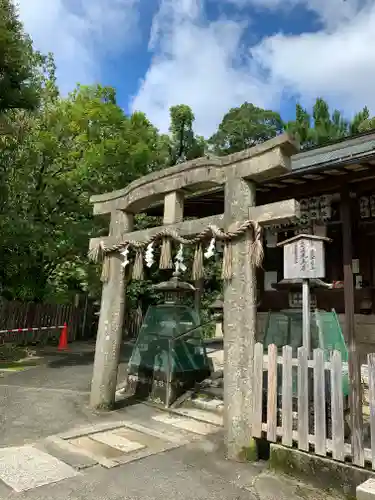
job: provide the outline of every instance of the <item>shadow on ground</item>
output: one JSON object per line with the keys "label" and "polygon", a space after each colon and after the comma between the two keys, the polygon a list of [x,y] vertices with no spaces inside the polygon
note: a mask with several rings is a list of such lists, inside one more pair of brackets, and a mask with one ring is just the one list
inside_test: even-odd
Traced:
{"label": "shadow on ground", "polygon": [[[92,352],[78,353],[69,353],[69,352],[62,354],[62,353],[54,359],[53,359],[48,362],[48,366],[51,368],[58,368],[70,366],[81,365],[93,365],[95,352],[91,351]],[[126,363],[129,361],[132,351],[132,346],[124,345],[121,350],[120,359],[120,363]]]}
{"label": "shadow on ground", "polygon": [[[39,439],[70,429],[75,426],[90,424],[100,420],[117,420],[119,416],[116,411],[104,415],[93,411],[88,407],[93,368],[94,352],[90,349],[81,349],[81,352],[70,352],[54,356],[48,356],[48,361],[40,365],[28,368],[21,372],[4,372],[0,374],[0,446],[8,446],[34,442]],[[121,358],[118,375],[119,382],[125,380],[128,359],[131,353],[131,347],[125,345],[121,353]]]}

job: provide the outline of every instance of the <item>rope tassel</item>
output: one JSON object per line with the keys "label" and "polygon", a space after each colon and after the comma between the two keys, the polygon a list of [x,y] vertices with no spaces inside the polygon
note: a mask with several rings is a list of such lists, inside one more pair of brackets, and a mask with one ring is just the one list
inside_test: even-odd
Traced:
{"label": "rope tassel", "polygon": [[198,243],[195,248],[193,264],[192,271],[192,278],[194,281],[198,281],[204,277],[203,251],[201,243]]}
{"label": "rope tassel", "polygon": [[110,269],[110,258],[109,254],[106,254],[104,257],[102,266],[101,281],[101,282],[106,283],[107,283],[109,279]]}
{"label": "rope tassel", "polygon": [[173,261],[172,258],[172,243],[170,238],[168,237],[164,237],[162,242],[160,258],[159,267],[161,269],[173,269],[174,267]]}
{"label": "rope tassel", "polygon": [[223,281],[229,281],[232,277],[232,245],[231,241],[227,240],[229,241],[225,241],[223,256],[222,270],[222,274],[221,276]]}
{"label": "rope tassel", "polygon": [[[182,245],[195,246],[194,259],[192,271],[192,280],[197,281],[204,277],[204,258],[213,258],[215,251],[215,241],[224,241],[224,249],[222,273],[222,280],[230,280],[233,274],[232,247],[234,240],[242,237],[247,233],[249,244],[249,252],[252,263],[255,267],[261,267],[264,256],[261,227],[257,221],[246,220],[233,230],[226,232],[216,226],[211,225],[193,237],[184,238],[175,229],[164,229],[143,242],[131,241],[124,241],[107,246],[101,241],[89,250],[89,258],[96,263],[104,257],[103,261],[101,281],[107,282],[110,276],[110,255],[116,252],[121,252],[125,259],[122,264],[124,268],[132,268],[132,278],[141,281],[144,277],[143,250],[147,249],[145,257],[147,266],[151,267],[153,260],[153,246],[155,242],[162,240],[159,268],[167,271],[174,268],[172,256],[172,242],[180,243],[180,251]],[[129,262],[127,254],[130,248],[136,253],[133,266],[128,266]],[[210,245],[203,254],[203,245],[211,237]],[[178,264],[180,269],[183,261],[178,253]]]}
{"label": "rope tassel", "polygon": [[261,267],[263,261],[264,255],[264,251],[262,241],[262,229],[258,222],[253,222],[253,240],[251,244],[251,258],[252,262],[255,267]]}
{"label": "rope tassel", "polygon": [[135,280],[143,280],[144,278],[144,271],[143,258],[142,249],[138,249],[137,248],[133,267],[132,274],[132,279]]}
{"label": "rope tassel", "polygon": [[92,262],[97,263],[103,258],[104,252],[104,246],[103,242],[100,242],[88,251],[88,257]]}

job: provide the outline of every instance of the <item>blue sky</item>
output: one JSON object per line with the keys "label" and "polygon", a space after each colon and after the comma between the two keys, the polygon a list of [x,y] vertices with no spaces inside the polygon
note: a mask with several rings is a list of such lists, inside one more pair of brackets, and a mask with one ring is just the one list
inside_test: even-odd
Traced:
{"label": "blue sky", "polygon": [[296,100],[310,108],[315,97],[320,96],[349,116],[366,104],[375,112],[375,8],[375,0],[47,0],[19,0],[20,15],[37,48],[45,52],[51,51],[55,54],[60,87],[64,93],[72,90],[77,82],[84,84],[98,83],[114,86],[117,90],[119,102],[127,112],[143,110],[152,122],[165,133],[169,127],[168,110],[171,105],[182,103],[189,104],[196,115],[195,130],[206,137],[214,132],[226,111],[247,101],[260,106],[280,111],[284,119],[293,118]]}

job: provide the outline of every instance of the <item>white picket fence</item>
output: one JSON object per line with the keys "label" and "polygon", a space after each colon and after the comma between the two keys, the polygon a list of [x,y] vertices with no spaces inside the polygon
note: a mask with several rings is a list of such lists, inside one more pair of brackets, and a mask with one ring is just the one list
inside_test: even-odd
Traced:
{"label": "white picket fence", "polygon": [[[347,363],[342,363],[340,351],[333,351],[329,362],[324,360],[324,350],[315,348],[312,359],[308,359],[305,347],[299,347],[297,358],[293,358],[292,346],[283,346],[282,356],[278,356],[277,346],[273,345],[268,346],[268,355],[264,353],[264,344],[256,343],[254,353],[254,371],[252,433],[255,438],[265,437],[270,443],[279,441],[287,447],[296,446],[301,450],[311,452],[321,456],[329,456],[338,461],[350,460],[360,466],[370,465],[375,471],[375,354],[368,354],[369,406],[369,425],[371,432],[371,445],[353,454],[351,443],[345,441],[345,432],[343,384],[343,372],[347,371]],[[327,417],[330,417],[331,427],[330,436],[327,436]],[[281,397],[278,398],[278,377],[281,377]],[[296,387],[293,394],[293,374],[297,374]],[[327,379],[330,383],[330,394],[326,395]],[[326,400],[329,399],[330,415],[326,415],[327,410]],[[293,409],[293,398],[297,398],[297,403]],[[353,461],[353,456],[362,458]],[[267,387],[263,387],[266,379]]]}

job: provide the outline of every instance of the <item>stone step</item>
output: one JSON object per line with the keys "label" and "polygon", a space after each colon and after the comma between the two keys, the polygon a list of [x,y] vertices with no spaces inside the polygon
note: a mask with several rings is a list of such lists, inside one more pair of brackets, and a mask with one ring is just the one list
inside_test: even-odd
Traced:
{"label": "stone step", "polygon": [[218,427],[209,423],[200,421],[186,417],[182,417],[179,415],[173,415],[165,413],[167,414],[154,416],[153,419],[158,422],[161,422],[169,426],[170,425],[179,429],[203,436],[209,435],[214,433],[218,431]]}
{"label": "stone step", "polygon": [[356,496],[357,500],[375,500],[375,479],[370,478],[366,481],[358,486],[356,489]]}
{"label": "stone step", "polygon": [[219,399],[215,398],[202,397],[194,397],[190,399],[190,400],[186,402],[187,407],[191,406],[199,409],[217,413],[217,414],[221,415],[223,411],[224,407],[223,401]]}
{"label": "stone step", "polygon": [[204,422],[209,423],[218,427],[223,427],[223,416],[215,412],[209,411],[203,409],[197,408],[186,408],[182,407],[171,410],[172,413],[175,414],[185,416],[190,418],[196,420]]}
{"label": "stone step", "polygon": [[35,444],[35,447],[40,450],[45,452],[77,470],[85,469],[97,465],[98,461],[87,455],[79,448],[68,441],[55,436],[51,436]]}

